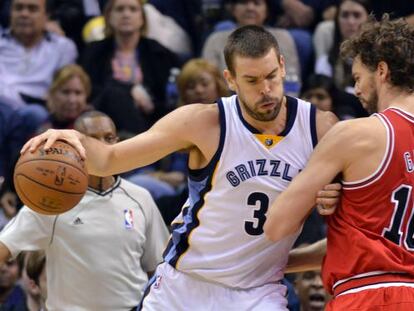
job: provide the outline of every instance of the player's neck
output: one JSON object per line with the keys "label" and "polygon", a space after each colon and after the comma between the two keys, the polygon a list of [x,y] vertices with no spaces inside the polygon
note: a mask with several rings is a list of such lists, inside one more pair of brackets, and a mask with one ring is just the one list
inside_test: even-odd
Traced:
{"label": "player's neck", "polygon": [[379,111],[383,111],[389,107],[397,107],[414,114],[414,93],[409,93],[397,88],[389,88],[383,92],[384,94],[379,93],[379,101],[378,103]]}
{"label": "player's neck", "polygon": [[112,187],[116,180],[114,176],[105,177],[101,177],[89,175],[89,179],[88,184],[89,187],[100,192],[103,192]]}

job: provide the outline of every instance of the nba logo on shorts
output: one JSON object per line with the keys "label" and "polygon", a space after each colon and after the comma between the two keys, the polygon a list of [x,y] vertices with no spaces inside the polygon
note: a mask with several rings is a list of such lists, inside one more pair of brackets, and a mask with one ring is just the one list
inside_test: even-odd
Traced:
{"label": "nba logo on shorts", "polygon": [[134,225],[133,216],[133,211],[128,209],[125,209],[124,212],[124,224],[126,229],[133,229]]}

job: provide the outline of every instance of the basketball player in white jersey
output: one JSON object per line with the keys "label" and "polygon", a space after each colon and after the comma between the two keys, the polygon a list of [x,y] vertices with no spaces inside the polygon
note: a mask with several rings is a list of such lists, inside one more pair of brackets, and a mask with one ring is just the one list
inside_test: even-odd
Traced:
{"label": "basketball player in white jersey", "polygon": [[46,139],[46,149],[57,139],[63,139],[75,146],[86,160],[91,174],[108,175],[122,172],[152,163],[175,151],[186,149],[189,153],[189,197],[180,215],[172,224],[173,231],[168,245],[164,253],[164,263],[159,266],[140,307],[145,310],[287,310],[286,287],[280,283],[290,250],[300,231],[274,244],[263,235],[263,227],[269,205],[306,164],[316,143],[337,120],[333,113],[317,111],[309,103],[283,95],[283,82],[285,74],[284,59],[280,54],[276,38],[259,26],[245,26],[233,32],[225,48],[225,57],[228,69],[223,72],[230,87],[237,95],[221,99],[215,104],[196,104],[180,107],[157,122],[150,130],[130,139],[111,146],[104,145],[75,131],[49,131],[29,141],[21,151],[33,151]]}

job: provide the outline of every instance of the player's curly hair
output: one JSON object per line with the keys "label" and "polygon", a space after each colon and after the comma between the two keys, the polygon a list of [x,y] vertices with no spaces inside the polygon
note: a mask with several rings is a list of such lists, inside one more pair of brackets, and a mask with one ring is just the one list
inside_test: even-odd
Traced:
{"label": "player's curly hair", "polygon": [[343,42],[341,46],[341,56],[345,58],[349,58],[353,59],[358,56],[361,60],[363,64],[373,71],[375,71],[379,62],[383,61],[387,64],[390,70],[390,83],[395,86],[400,88],[405,91],[410,93],[414,92],[414,26],[408,24],[404,19],[390,20],[389,15],[385,13],[380,21],[376,21],[372,15],[369,21],[362,26],[361,30],[358,34]]}

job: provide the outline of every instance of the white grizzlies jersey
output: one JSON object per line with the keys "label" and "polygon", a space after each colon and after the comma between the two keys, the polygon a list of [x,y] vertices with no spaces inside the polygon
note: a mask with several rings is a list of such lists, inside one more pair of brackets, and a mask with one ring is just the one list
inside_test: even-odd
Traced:
{"label": "white grizzlies jersey", "polygon": [[231,97],[223,98],[218,102],[221,131],[218,150],[208,165],[204,169],[190,171],[189,182],[189,197],[181,213],[172,224],[173,233],[164,255],[164,260],[180,271],[231,287],[240,288],[250,288],[277,281],[283,278],[283,270],[287,262],[288,253],[297,237],[299,232],[276,243],[267,240],[264,234],[263,227],[269,207],[278,195],[287,188],[292,179],[304,168],[317,141],[315,119],[316,109],[311,104],[295,98],[287,97],[287,113],[286,128],[279,136],[262,134],[243,119],[237,95]]}

